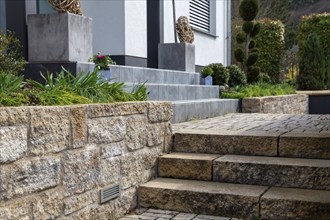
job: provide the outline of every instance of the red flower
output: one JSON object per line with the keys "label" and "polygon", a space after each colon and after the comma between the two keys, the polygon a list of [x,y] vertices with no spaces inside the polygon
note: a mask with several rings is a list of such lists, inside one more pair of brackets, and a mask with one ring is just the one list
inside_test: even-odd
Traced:
{"label": "red flower", "polygon": [[97,55],[97,59],[103,59],[104,57],[104,55]]}

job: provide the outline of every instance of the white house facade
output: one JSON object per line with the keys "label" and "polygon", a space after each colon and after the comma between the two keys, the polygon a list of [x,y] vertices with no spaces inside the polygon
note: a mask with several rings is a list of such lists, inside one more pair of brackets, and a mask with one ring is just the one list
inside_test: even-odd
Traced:
{"label": "white house facade", "polygon": [[[94,53],[99,52],[112,55],[113,59],[119,64],[126,65],[158,68],[158,44],[163,43],[172,43],[175,41],[174,36],[173,7],[172,0],[81,0],[81,5],[84,15],[93,18],[93,47]],[[226,65],[230,63],[230,0],[175,0],[175,9],[176,19],[180,16],[187,16],[193,27],[195,35],[195,51],[196,67],[204,66],[210,63],[222,63]],[[15,0],[14,3],[10,0],[2,0],[0,6],[1,30],[9,29],[16,32],[26,48],[27,39],[25,15],[40,13],[50,13],[54,12],[51,8],[47,0]],[[16,11],[20,9],[20,15],[16,14],[14,19],[10,17]]]}

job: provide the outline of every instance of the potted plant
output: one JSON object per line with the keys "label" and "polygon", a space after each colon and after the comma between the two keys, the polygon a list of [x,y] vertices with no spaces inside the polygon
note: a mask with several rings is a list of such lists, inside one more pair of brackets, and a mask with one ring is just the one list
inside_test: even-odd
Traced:
{"label": "potted plant", "polygon": [[94,62],[96,66],[100,73],[100,75],[102,75],[104,79],[109,80],[110,78],[110,65],[115,65],[116,63],[110,57],[110,55],[104,55],[99,52],[91,58],[89,60],[90,62]]}
{"label": "potted plant", "polygon": [[211,67],[206,67],[202,69],[201,74],[201,81],[200,79],[201,85],[213,85],[213,79],[212,77],[213,71]]}

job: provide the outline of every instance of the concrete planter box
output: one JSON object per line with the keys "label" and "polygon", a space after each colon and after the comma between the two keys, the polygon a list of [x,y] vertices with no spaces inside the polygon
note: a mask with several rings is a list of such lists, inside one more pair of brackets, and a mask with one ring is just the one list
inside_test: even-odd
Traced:
{"label": "concrete planter box", "polygon": [[210,76],[208,76],[204,78],[201,77],[200,80],[200,85],[213,85],[213,78]]}
{"label": "concrete planter box", "polygon": [[195,72],[195,47],[193,44],[183,43],[170,43],[166,44],[159,44],[158,49],[158,65],[160,69],[178,70],[180,71],[191,72]]}
{"label": "concrete planter box", "polygon": [[29,61],[40,62],[74,62],[78,61],[87,62],[92,55],[92,19],[87,17],[77,15],[68,13],[55,13],[51,14],[40,14],[28,15],[27,23],[28,27],[28,37]]}
{"label": "concrete planter box", "polygon": [[242,101],[242,113],[259,113],[282,114],[308,114],[309,112],[308,95],[300,94],[293,94],[295,95],[272,96],[263,97],[245,98]]}

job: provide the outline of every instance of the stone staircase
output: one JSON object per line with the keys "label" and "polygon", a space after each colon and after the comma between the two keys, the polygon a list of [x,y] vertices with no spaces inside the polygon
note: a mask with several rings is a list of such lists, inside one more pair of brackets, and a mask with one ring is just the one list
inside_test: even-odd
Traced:
{"label": "stone staircase", "polygon": [[200,74],[187,72],[156,69],[135,67],[121,66],[111,66],[110,69],[111,74],[110,77],[111,81],[124,82],[126,86],[126,90],[130,91],[139,83],[145,83],[148,94],[148,100],[153,101],[171,101],[173,105],[173,112],[172,123],[177,123],[187,121],[194,119],[203,119],[222,115],[228,113],[239,112],[239,100],[219,99],[219,86],[204,86],[200,85]]}
{"label": "stone staircase", "polygon": [[312,219],[325,220],[330,218],[330,133],[293,133],[253,131],[230,131],[181,129],[175,133],[173,152],[159,157],[158,178],[140,186],[138,193],[138,200],[140,208],[157,208],[199,214],[232,217],[247,219],[265,219],[269,220],[290,219]]}

